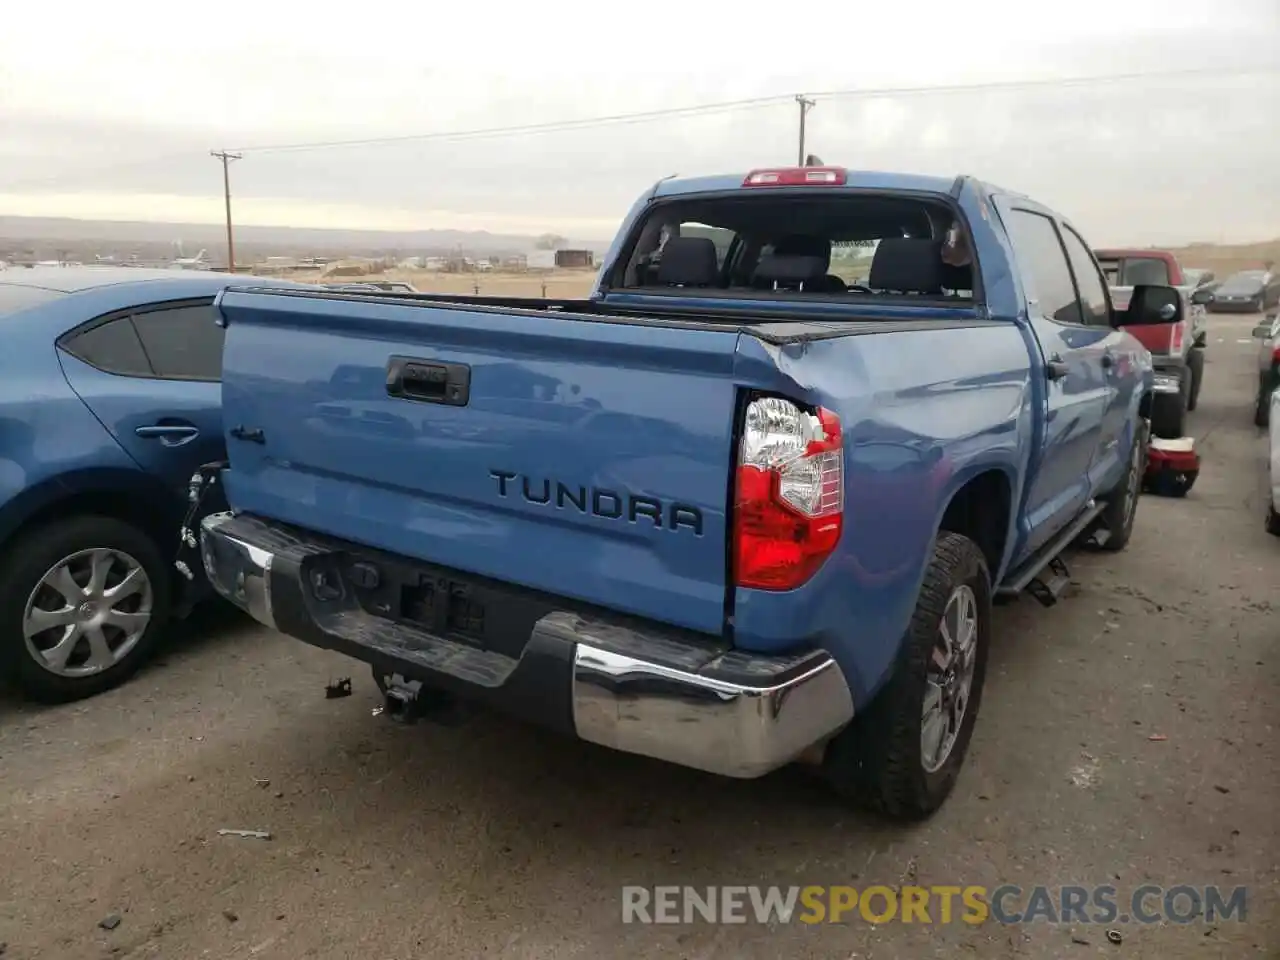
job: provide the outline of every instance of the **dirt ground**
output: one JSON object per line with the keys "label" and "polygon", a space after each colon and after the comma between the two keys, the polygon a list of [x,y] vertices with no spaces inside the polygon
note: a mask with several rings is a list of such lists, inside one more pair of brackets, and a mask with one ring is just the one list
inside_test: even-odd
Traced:
{"label": "dirt ground", "polygon": [[[1276,614],[1280,543],[1262,530],[1264,438],[1251,425],[1251,318],[1213,318],[1202,406],[1191,418],[1206,464],[1186,501],[1143,498],[1134,541],[1123,555],[1075,555],[1073,593],[1050,611],[1027,599],[1000,609],[991,673],[969,762],[948,805],[926,825],[904,830],[842,807],[800,770],[749,783],[728,781],[605,751],[487,715],[457,727],[395,725],[371,713],[380,702],[373,681],[358,665],[247,624],[233,615],[206,615],[133,683],[87,703],[51,709],[0,701],[0,934],[6,960],[110,957],[299,960],[303,958],[769,958],[1194,958],[1280,957],[1280,769],[1276,734],[1280,677]],[[1098,926],[882,925],[623,925],[620,889],[623,884],[916,884],[1113,884],[1124,893],[1144,883],[1249,886],[1246,922],[1124,925],[1119,947]],[[327,701],[327,680],[354,675],[354,696]],[[271,841],[218,836],[220,827],[269,830]]]}

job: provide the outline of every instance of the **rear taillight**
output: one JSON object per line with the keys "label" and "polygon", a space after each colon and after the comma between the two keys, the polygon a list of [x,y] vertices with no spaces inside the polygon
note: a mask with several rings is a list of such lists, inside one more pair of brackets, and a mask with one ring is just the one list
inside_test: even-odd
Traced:
{"label": "rear taillight", "polygon": [[1181,352],[1185,333],[1185,321],[1179,321],[1173,325],[1170,337],[1170,354],[1177,354]]}
{"label": "rear taillight", "polygon": [[841,426],[836,414],[821,408],[811,414],[785,398],[767,397],[751,401],[747,409],[737,470],[734,512],[734,578],[736,586],[766,590],[789,590],[810,579],[835,548],[841,535],[844,498],[844,477]]}

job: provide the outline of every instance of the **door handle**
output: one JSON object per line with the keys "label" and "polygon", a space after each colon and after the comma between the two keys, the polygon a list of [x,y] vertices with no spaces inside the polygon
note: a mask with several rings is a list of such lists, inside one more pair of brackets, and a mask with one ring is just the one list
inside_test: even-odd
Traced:
{"label": "door handle", "polygon": [[192,425],[166,424],[155,424],[157,425],[140,426],[135,429],[136,435],[143,438],[155,438],[175,440],[196,437],[199,432],[198,428]]}
{"label": "door handle", "polygon": [[1070,369],[1068,364],[1058,356],[1055,356],[1046,363],[1046,376],[1051,381],[1057,381],[1065,378],[1068,374]]}
{"label": "door handle", "polygon": [[187,423],[160,423],[136,427],[135,434],[141,438],[158,440],[161,444],[167,447],[178,447],[193,441],[199,434],[199,429],[194,425]]}

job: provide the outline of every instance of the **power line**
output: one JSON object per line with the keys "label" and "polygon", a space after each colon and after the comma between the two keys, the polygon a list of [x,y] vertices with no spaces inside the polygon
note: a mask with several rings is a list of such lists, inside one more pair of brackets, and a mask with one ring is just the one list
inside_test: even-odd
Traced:
{"label": "power line", "polygon": [[[248,154],[260,154],[408,143],[472,140],[539,134],[707,115],[738,110],[761,108],[796,102],[795,94],[778,94],[746,99],[560,121],[402,135],[338,140],[302,142],[238,147],[238,151]],[[936,94],[970,93],[1109,84],[1155,80],[1245,76],[1280,72],[1279,67],[1233,69],[1211,68],[1192,70],[1148,72],[928,86],[838,89],[809,94],[809,99],[869,99],[887,97],[909,97]]]}
{"label": "power line", "polygon": [[[718,114],[727,112],[768,108],[797,102],[795,94],[778,94],[744,99],[578,119],[396,136],[292,143],[238,148],[235,152],[250,155],[419,142],[452,142],[543,134]],[[1268,75],[1280,72],[1278,67],[1232,68],[1211,68],[1141,73],[1137,72],[1102,75],[931,86],[843,89],[835,89],[808,94],[806,99],[870,99],[886,97],[906,97],[1113,84],[1142,81]],[[0,192],[55,184],[82,177],[98,177],[113,173],[147,169],[157,164],[190,162],[191,153],[174,153],[83,170],[0,183]]]}
{"label": "power line", "polygon": [[648,111],[542,123],[355,139],[239,147],[240,152],[258,154],[360,146],[432,141],[454,141],[562,131],[644,122],[660,119],[699,116],[714,113],[771,106],[792,100],[792,95],[782,94],[741,100]]}

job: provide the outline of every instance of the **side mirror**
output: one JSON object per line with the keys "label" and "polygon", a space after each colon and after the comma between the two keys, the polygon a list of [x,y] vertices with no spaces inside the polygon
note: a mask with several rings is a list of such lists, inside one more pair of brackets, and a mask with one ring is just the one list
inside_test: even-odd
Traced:
{"label": "side mirror", "polygon": [[1190,303],[1198,305],[1204,305],[1210,303],[1214,298],[1212,290],[1206,287],[1202,286],[1193,291],[1190,298]]}
{"label": "side mirror", "polygon": [[1178,290],[1173,286],[1140,284],[1134,286],[1127,309],[1116,313],[1115,326],[1120,327],[1171,324],[1184,320],[1183,300]]}
{"label": "side mirror", "polygon": [[1272,326],[1271,322],[1267,322],[1255,326],[1252,331],[1251,336],[1256,339],[1267,339],[1270,337]]}

